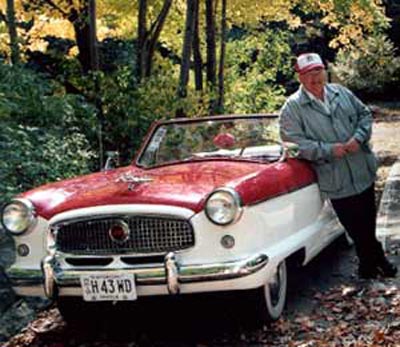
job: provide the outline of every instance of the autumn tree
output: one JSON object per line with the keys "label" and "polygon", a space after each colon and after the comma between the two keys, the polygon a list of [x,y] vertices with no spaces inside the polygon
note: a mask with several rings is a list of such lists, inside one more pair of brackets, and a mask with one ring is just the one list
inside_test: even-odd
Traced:
{"label": "autumn tree", "polygon": [[15,11],[15,5],[14,0],[7,0],[7,14],[5,17],[2,13],[2,16],[7,25],[9,34],[10,42],[11,57],[11,61],[13,65],[18,64],[20,60],[20,53],[18,41],[17,29]]}
{"label": "autumn tree", "polygon": [[[211,92],[215,92],[216,80],[216,27],[215,22],[216,18],[215,13],[215,0],[205,0],[206,24],[206,80]],[[211,99],[210,109],[210,113],[213,114],[215,110],[215,100]]]}
{"label": "autumn tree", "polygon": [[181,64],[179,84],[178,91],[178,96],[182,97],[186,97],[187,91],[187,86],[189,78],[190,60],[191,55],[194,36],[196,19],[195,17],[198,12],[198,0],[187,0],[186,20],[185,29],[185,33],[183,46],[182,53],[182,60]]}
{"label": "autumn tree", "polygon": [[26,8],[39,12],[48,11],[53,15],[64,19],[71,23],[74,29],[76,43],[79,51],[78,57],[84,73],[91,71],[96,63],[96,36],[94,24],[95,22],[94,14],[95,2],[94,0],[30,0],[25,2]]}
{"label": "autumn tree", "polygon": [[222,0],[221,11],[221,24],[220,47],[220,54],[218,74],[218,94],[217,107],[218,111],[223,112],[224,106],[224,87],[225,57],[226,47],[227,25],[227,19],[226,15],[227,7],[227,0]]}
{"label": "autumn tree", "polygon": [[192,43],[193,47],[193,59],[195,87],[197,91],[203,91],[203,61],[201,52],[200,29],[200,10],[199,1],[196,1],[195,5],[193,37]]}
{"label": "autumn tree", "polygon": [[162,7],[156,19],[148,26],[147,22],[148,12],[148,5],[147,0],[139,0],[137,39],[137,76],[139,81],[144,77],[149,77],[151,74],[155,49],[159,37],[172,4],[172,0],[164,0]]}

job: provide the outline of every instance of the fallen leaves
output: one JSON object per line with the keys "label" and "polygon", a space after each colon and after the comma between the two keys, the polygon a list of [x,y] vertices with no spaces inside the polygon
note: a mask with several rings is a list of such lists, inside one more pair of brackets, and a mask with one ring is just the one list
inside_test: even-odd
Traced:
{"label": "fallen leaves", "polygon": [[318,346],[323,347],[339,346],[348,347],[375,347],[379,346],[400,347],[400,291],[399,286],[389,282],[377,282],[348,286],[340,286],[324,293],[318,292],[313,296],[318,302],[317,308],[308,316],[300,316],[290,321],[282,320],[271,326],[268,332],[271,336],[268,346],[282,346],[279,335],[275,331],[282,332],[282,326],[285,326],[285,333],[291,336],[291,343],[287,346],[292,347]]}
{"label": "fallen leaves", "polygon": [[[259,330],[243,330],[227,336],[222,340],[217,339],[196,345],[201,347],[214,346],[236,346],[240,347],[254,345],[265,347],[378,347],[400,347],[400,293],[398,282],[388,280],[381,282],[356,282],[349,285],[338,285],[328,291],[315,293],[313,297],[317,302],[315,309],[308,315],[300,314],[289,318],[282,318],[276,322]],[[41,314],[38,319],[32,322],[23,333],[15,336],[4,347],[57,347],[72,346],[68,330],[55,308]],[[97,342],[89,343],[85,342],[81,343],[77,342],[76,346],[93,347],[117,346],[122,347],[141,346],[136,342],[127,342],[115,344],[111,341]],[[180,343],[180,346],[193,346],[193,344]],[[170,346],[161,342],[157,346]]]}

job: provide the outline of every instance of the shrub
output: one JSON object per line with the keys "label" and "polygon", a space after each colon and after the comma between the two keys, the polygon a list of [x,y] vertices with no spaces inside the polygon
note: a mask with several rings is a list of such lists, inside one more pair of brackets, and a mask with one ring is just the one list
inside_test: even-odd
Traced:
{"label": "shrub", "polygon": [[249,32],[239,40],[235,40],[228,43],[226,71],[226,92],[225,99],[226,111],[229,113],[243,113],[272,112],[277,110],[283,103],[285,90],[283,86],[284,82],[290,80],[293,76],[293,70],[291,65],[291,53],[289,43],[289,33],[285,31],[264,28],[258,32]]}
{"label": "shrub", "polygon": [[2,124],[0,131],[0,160],[1,164],[0,173],[0,202],[19,192],[49,181],[53,181],[89,172],[94,164],[95,154],[93,150],[96,133],[95,129],[96,123],[94,109],[79,97],[72,95],[65,95],[57,85],[49,82],[43,76],[20,67],[12,67],[0,64],[0,120]]}
{"label": "shrub", "polygon": [[38,128],[20,126],[5,126],[0,128],[0,161],[2,165],[0,172],[0,180],[2,183],[0,187],[0,202],[3,202],[12,196],[20,192],[45,183],[75,176],[81,174],[90,172],[91,162],[94,157],[94,153],[90,149],[89,143],[82,133],[70,131],[64,135],[61,131]]}
{"label": "shrub", "polygon": [[154,73],[152,77],[144,80],[138,85],[135,80],[133,68],[128,66],[120,69],[117,73],[102,79],[102,98],[105,118],[104,135],[105,150],[118,150],[121,155],[122,163],[128,163],[141,143],[150,125],[154,120],[174,118],[178,110],[182,110],[184,114],[189,117],[204,114],[208,99],[208,95],[202,95],[190,89],[185,99],[179,99],[177,95],[178,75],[173,64],[157,68],[163,69]]}
{"label": "shrub", "polygon": [[356,92],[371,94],[382,94],[390,90],[393,85],[399,81],[400,71],[400,59],[395,56],[395,49],[392,42],[381,34],[370,37],[351,46],[342,48],[339,52],[334,67],[334,71],[343,83]]}

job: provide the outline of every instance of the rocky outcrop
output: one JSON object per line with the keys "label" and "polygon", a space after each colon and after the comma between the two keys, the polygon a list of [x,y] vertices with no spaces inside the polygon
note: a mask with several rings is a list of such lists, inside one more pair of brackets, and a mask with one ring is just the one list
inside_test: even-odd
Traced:
{"label": "rocky outcrop", "polygon": [[14,251],[13,250],[13,243],[10,237],[8,237],[0,228],[0,318],[3,312],[15,301],[15,296],[10,287],[8,281],[4,272],[4,269],[12,264]]}
{"label": "rocky outcrop", "polygon": [[14,247],[12,239],[8,236],[0,228],[0,343],[6,341],[26,326],[29,322],[35,318],[38,311],[39,311],[48,305],[47,301],[40,298],[26,298],[22,299],[15,295],[5,274],[4,269],[11,265],[13,263],[14,255]]}

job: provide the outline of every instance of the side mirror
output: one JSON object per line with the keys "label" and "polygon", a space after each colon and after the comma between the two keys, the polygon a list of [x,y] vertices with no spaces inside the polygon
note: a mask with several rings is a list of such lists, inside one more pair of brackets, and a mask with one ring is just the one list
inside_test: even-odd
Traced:
{"label": "side mirror", "polygon": [[103,171],[108,171],[114,169],[119,166],[119,152],[117,151],[107,151],[106,154],[107,158]]}
{"label": "side mirror", "polygon": [[296,143],[288,142],[284,142],[282,143],[283,151],[282,155],[280,159],[281,162],[286,160],[290,158],[297,158],[299,154],[299,147]]}

